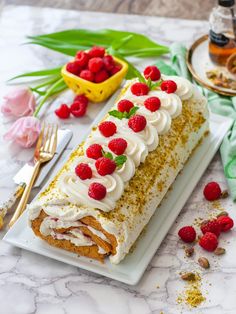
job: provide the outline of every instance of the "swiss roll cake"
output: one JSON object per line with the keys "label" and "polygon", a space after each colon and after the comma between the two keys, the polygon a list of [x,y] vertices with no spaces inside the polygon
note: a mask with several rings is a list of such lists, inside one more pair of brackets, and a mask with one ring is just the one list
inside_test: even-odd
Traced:
{"label": "swiss roll cake", "polygon": [[113,264],[117,264],[127,255],[144,228],[149,221],[178,174],[183,168],[186,162],[197,146],[208,133],[208,112],[206,100],[192,83],[182,77],[162,75],[162,80],[167,83],[161,87],[157,84],[147,84],[141,83],[136,79],[128,81],[114,105],[99,124],[92,129],[91,133],[72,153],[62,168],[51,182],[29,206],[29,218],[31,227],[35,235],[53,246],[90,258],[103,261],[107,256]]}

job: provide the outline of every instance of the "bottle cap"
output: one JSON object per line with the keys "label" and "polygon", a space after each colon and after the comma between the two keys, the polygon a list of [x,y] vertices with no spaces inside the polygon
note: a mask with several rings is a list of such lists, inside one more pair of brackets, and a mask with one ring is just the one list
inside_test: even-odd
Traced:
{"label": "bottle cap", "polygon": [[234,5],[235,4],[235,0],[218,0],[219,5],[225,7],[230,7]]}

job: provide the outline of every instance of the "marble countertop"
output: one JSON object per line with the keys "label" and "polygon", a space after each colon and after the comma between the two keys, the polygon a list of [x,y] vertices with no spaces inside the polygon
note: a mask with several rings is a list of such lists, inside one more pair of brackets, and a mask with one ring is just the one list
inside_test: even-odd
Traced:
{"label": "marble countertop", "polygon": [[[207,204],[203,199],[202,190],[207,181],[216,180],[221,184],[222,188],[227,188],[220,159],[218,153],[206,171],[148,267],[141,281],[135,286],[129,286],[29,252],[11,246],[1,241],[0,246],[0,312],[4,314],[28,314],[32,313],[41,314],[72,314],[76,313],[91,314],[181,314],[193,313],[198,314],[236,314],[236,231],[221,236],[220,245],[226,248],[226,255],[219,257],[203,252],[200,248],[196,248],[196,253],[193,258],[188,259],[184,257],[183,244],[178,240],[177,231],[181,226],[193,223],[196,218],[206,218],[219,212],[219,207],[227,210],[236,220],[235,206],[228,197],[219,204]],[[36,46],[21,45],[25,40],[25,36],[29,34],[37,34],[56,31],[69,28],[105,28],[109,26],[116,29],[126,29],[147,34],[160,43],[169,44],[174,40],[189,44],[197,37],[207,32],[207,22],[139,16],[69,11],[41,8],[6,6],[2,11],[0,23],[1,34],[0,39],[1,77],[0,96],[4,94],[8,88],[4,85],[5,80],[14,75],[26,71],[55,66],[64,62],[66,57]],[[12,179],[15,172],[30,158],[32,150],[24,151],[3,142],[1,135],[0,140],[0,200],[2,201],[7,197],[14,187]],[[176,299],[184,289],[185,283],[181,280],[179,275],[180,271],[191,271],[198,270],[201,276],[202,292],[207,300],[197,308],[190,309],[187,305],[177,303]],[[63,156],[75,146],[77,136],[82,136],[80,127],[80,123],[91,123],[99,110],[99,106],[90,106],[87,117],[82,120],[66,120],[62,125],[73,130],[74,136]],[[71,92],[67,92],[45,110],[46,119],[52,121],[56,119],[53,113],[58,104],[72,98]],[[196,261],[199,256],[206,256],[211,264],[210,270],[202,271],[197,265]],[[1,117],[0,134],[4,133],[9,126],[9,122]],[[2,238],[6,231],[5,228],[0,234]],[[57,166],[52,173],[56,172]]]}

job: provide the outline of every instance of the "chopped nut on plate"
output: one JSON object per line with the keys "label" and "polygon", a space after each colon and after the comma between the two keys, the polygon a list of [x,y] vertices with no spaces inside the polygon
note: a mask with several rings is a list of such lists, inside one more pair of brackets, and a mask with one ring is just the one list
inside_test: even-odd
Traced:
{"label": "chopped nut on plate", "polygon": [[[218,87],[222,87],[223,88],[236,90],[236,76],[235,79],[233,78],[232,74],[228,73],[228,76],[226,69],[225,71],[218,68],[215,69],[211,70],[210,70],[206,72],[206,75],[207,77],[213,84],[214,85]],[[235,75],[236,73],[236,72],[234,73]]]}

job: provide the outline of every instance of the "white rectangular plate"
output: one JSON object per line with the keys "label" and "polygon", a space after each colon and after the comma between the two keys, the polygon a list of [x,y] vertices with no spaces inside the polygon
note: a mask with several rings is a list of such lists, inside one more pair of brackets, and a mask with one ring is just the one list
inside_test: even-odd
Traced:
{"label": "white rectangular plate", "polygon": [[138,241],[134,251],[130,254],[118,265],[112,265],[108,260],[103,264],[84,257],[79,257],[75,254],[56,248],[50,246],[45,242],[36,237],[28,225],[26,212],[22,215],[15,225],[8,231],[3,240],[14,245],[33,252],[55,259],[110,278],[132,285],[136,284],[140,279],[159,246],[187,200],[198,181],[216,152],[224,136],[232,124],[232,120],[230,119],[211,114],[210,121],[210,134],[203,141],[188,161],[183,170],[174,183],[171,190],[169,191],[149,223],[145,232]]}

